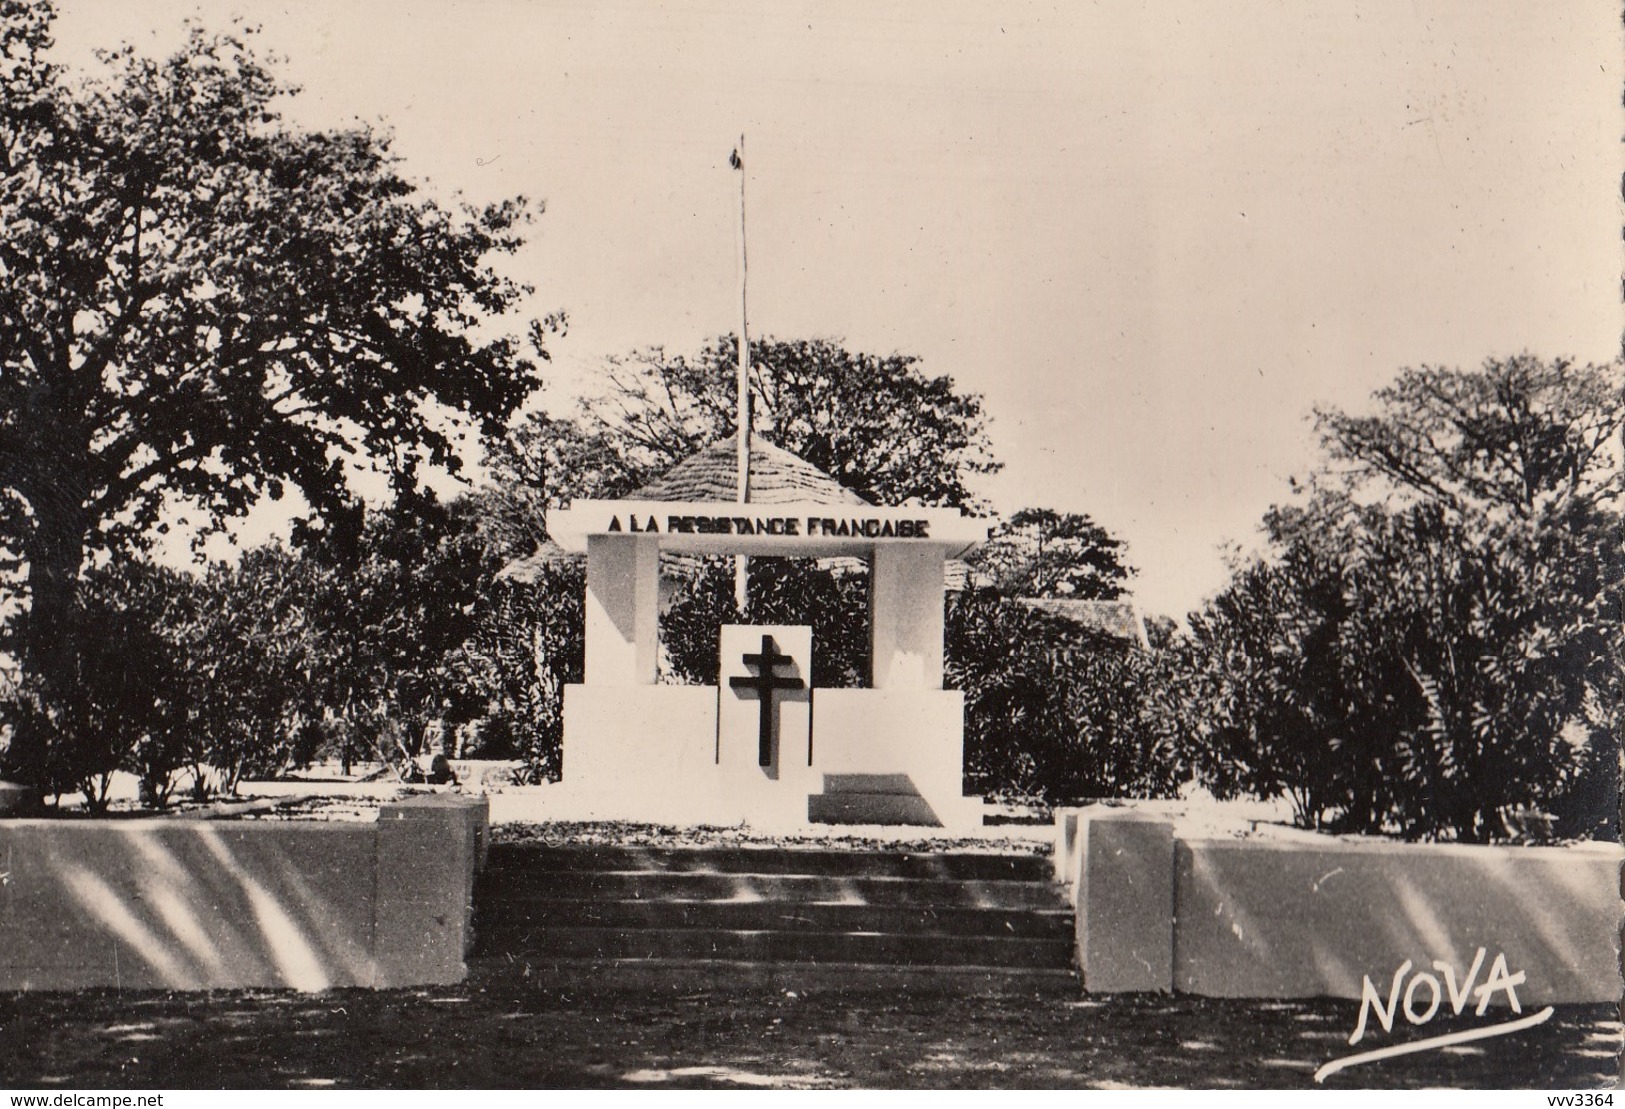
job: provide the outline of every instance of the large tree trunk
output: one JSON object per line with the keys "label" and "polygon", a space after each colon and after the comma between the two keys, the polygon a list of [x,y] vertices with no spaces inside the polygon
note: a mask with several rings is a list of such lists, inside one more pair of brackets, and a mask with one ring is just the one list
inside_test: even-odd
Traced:
{"label": "large tree trunk", "polygon": [[56,792],[75,785],[73,768],[57,759],[62,736],[56,725],[79,704],[81,693],[81,661],[84,623],[80,591],[80,574],[89,527],[84,490],[70,481],[29,498],[34,511],[34,528],[23,548],[28,562],[29,610],[18,622],[19,637],[17,647],[29,709],[18,716],[4,766],[6,777],[39,790]]}

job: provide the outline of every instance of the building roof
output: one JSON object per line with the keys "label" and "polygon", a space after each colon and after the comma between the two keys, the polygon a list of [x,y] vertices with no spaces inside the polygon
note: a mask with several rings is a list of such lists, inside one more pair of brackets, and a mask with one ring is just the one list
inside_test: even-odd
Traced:
{"label": "building roof", "polygon": [[497,580],[507,580],[533,586],[546,569],[579,565],[585,561],[585,555],[567,551],[550,541],[544,541],[533,554],[508,562],[495,576]]}
{"label": "building roof", "polygon": [[1078,626],[1135,642],[1144,647],[1149,646],[1143,620],[1132,601],[1120,600],[1096,600],[1053,598],[1017,598],[1010,602],[1060,618]]}
{"label": "building roof", "polygon": [[[766,505],[778,504],[865,505],[871,503],[813,465],[755,434],[751,436],[747,503]],[[717,440],[671,468],[664,475],[625,498],[634,501],[729,502],[738,498],[736,437]]]}
{"label": "building roof", "polygon": [[945,564],[945,588],[950,592],[962,592],[989,586],[993,583],[989,577],[964,560],[960,559],[946,559]]}
{"label": "building roof", "polygon": [[[984,576],[962,559],[950,558],[944,561],[944,587],[946,592],[960,592],[990,584]],[[839,576],[868,571],[867,561],[861,557],[847,556],[833,556],[818,559],[817,563],[820,568],[834,573]]]}

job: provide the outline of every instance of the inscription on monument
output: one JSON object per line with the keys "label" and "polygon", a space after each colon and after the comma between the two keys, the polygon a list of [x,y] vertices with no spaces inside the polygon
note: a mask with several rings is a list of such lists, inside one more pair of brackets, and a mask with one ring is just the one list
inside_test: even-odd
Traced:
{"label": "inscription on monument", "polygon": [[889,538],[912,539],[930,539],[930,521],[820,517],[668,515],[663,528],[657,516],[650,513],[626,514],[624,527],[621,515],[611,515],[606,532],[733,535],[758,535],[784,537]]}

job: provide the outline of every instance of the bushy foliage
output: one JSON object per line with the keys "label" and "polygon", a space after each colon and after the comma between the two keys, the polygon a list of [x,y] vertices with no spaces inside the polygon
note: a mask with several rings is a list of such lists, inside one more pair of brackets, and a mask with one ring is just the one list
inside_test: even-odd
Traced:
{"label": "bushy foliage", "polygon": [[1160,657],[1135,645],[1004,600],[993,590],[960,594],[949,602],[946,626],[945,684],[966,693],[965,776],[968,789],[987,794],[1036,798],[1054,803],[1099,798],[1173,796],[1184,779]]}
{"label": "bushy foliage", "polygon": [[[504,560],[500,547],[492,547],[480,499],[461,499],[446,506],[421,498],[401,501],[370,518],[355,546],[321,542],[299,552],[271,548],[237,568],[223,611],[256,613],[279,622],[287,649],[300,638],[303,662],[277,690],[285,735],[296,722],[314,722],[325,732],[324,753],[401,764],[447,733],[469,735],[485,757],[523,758],[534,778],[558,777],[563,684],[580,680],[583,589],[580,567],[565,563],[542,572],[529,584],[497,579]],[[289,576],[301,580],[299,595],[289,598],[272,584]]]}
{"label": "bushy foliage", "polygon": [[584,575],[580,566],[563,562],[542,570],[529,582],[493,581],[478,605],[473,633],[454,654],[454,667],[468,686],[471,702],[467,713],[472,741],[463,752],[470,757],[523,759],[530,781],[557,780],[562,772],[562,701],[564,685],[582,681],[584,647],[583,636]]}
{"label": "bushy foliage", "polygon": [[860,568],[830,569],[805,559],[755,558],[748,565],[748,607],[742,614],[735,605],[733,560],[714,558],[689,561],[672,576],[678,587],[660,622],[662,646],[671,679],[686,684],[717,684],[719,631],[724,624],[811,624],[813,637],[812,684],[815,688],[858,687],[867,683],[869,666],[867,573]]}
{"label": "bushy foliage", "polygon": [[320,668],[312,600],[322,583],[317,568],[276,547],[249,551],[236,567],[215,566],[199,579],[177,581],[176,596],[161,631],[173,647],[178,666],[171,679],[182,698],[184,742],[175,753],[181,759],[154,772],[189,769],[196,797],[215,792],[233,794],[242,778],[270,776],[309,759],[322,738],[311,729],[321,716],[313,678]]}
{"label": "bushy foliage", "polygon": [[240,570],[219,569],[201,578],[134,560],[86,574],[79,611],[95,625],[83,635],[81,696],[66,704],[35,695],[24,673],[3,699],[6,721],[12,727],[27,717],[48,739],[46,793],[82,792],[91,811],[105,810],[114,771],[136,775],[143,801],[158,808],[167,804],[186,770],[199,797],[220,789],[229,793],[244,773],[266,775],[290,766],[310,743],[296,728],[311,701],[302,694],[309,644],[295,597],[303,597],[307,581],[289,580],[298,567],[255,551]]}
{"label": "bushy foliage", "polygon": [[1625,577],[1619,542],[1621,479],[1617,443],[1625,412],[1620,366],[1582,367],[1519,356],[1470,372],[1410,370],[1377,396],[1378,414],[1356,418],[1330,411],[1319,416],[1331,460],[1301,505],[1274,510],[1266,520],[1269,552],[1238,567],[1230,586],[1191,619],[1191,636],[1181,647],[1192,710],[1186,722],[1192,763],[1217,794],[1290,795],[1301,824],[1473,842],[1507,838],[1542,810],[1567,831],[1617,828],[1618,718],[1619,667],[1614,645]]}
{"label": "bushy foliage", "polygon": [[580,567],[565,563],[524,584],[494,578],[501,561],[481,539],[476,505],[464,501],[445,506],[421,499],[372,515],[352,545],[328,540],[297,550],[272,545],[247,552],[236,565],[216,565],[199,577],[134,561],[87,575],[83,610],[98,626],[86,639],[84,696],[73,702],[69,717],[19,679],[6,697],[10,727],[26,712],[50,738],[49,791],[83,791],[93,808],[104,808],[111,774],[118,769],[138,775],[146,802],[160,807],[188,777],[198,796],[235,792],[242,778],[274,776],[322,757],[400,765],[421,752],[424,738],[458,730],[473,738],[464,754],[523,759],[534,778],[558,777],[562,687],[580,679],[583,584]]}
{"label": "bushy foliage", "polygon": [[174,607],[180,575],[139,564],[93,572],[82,585],[83,599],[75,614],[91,626],[82,630],[87,648],[80,657],[80,697],[66,703],[42,692],[38,678],[25,671],[12,678],[3,700],[4,720],[9,730],[32,727],[47,741],[41,786],[49,793],[81,792],[92,812],[106,809],[113,772],[120,770],[136,771],[159,805],[168,795],[166,767],[179,762],[178,750],[184,742],[184,694],[173,680],[180,668],[177,648],[159,632]]}
{"label": "bushy foliage", "polygon": [[1221,799],[1247,793],[1267,798],[1289,795],[1301,824],[1317,826],[1337,788],[1331,779],[1339,775],[1360,793],[1380,779],[1383,768],[1346,741],[1356,735],[1380,736],[1380,727],[1360,732],[1347,727],[1349,711],[1341,684],[1342,649],[1338,634],[1347,612],[1338,565],[1326,565],[1309,551],[1293,550],[1274,563],[1258,563],[1238,568],[1228,588],[1190,619],[1190,635],[1173,646],[1190,710],[1183,722],[1188,762],[1207,787]]}

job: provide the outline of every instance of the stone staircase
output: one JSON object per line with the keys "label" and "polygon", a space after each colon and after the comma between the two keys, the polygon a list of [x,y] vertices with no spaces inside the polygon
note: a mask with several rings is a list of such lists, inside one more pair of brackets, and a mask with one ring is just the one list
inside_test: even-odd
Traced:
{"label": "stone staircase", "polygon": [[756,986],[800,991],[870,989],[942,993],[1078,992],[1073,959],[1073,917],[1045,858],[1021,855],[752,847],[666,848],[625,846],[552,846],[528,844],[494,845],[475,890],[475,958],[524,964],[524,974],[561,984],[586,982],[689,988]]}
{"label": "stone staircase", "polygon": [[900,825],[943,826],[943,821],[917,789],[907,774],[825,774],[823,778],[823,792],[808,797],[808,823],[859,825]]}

